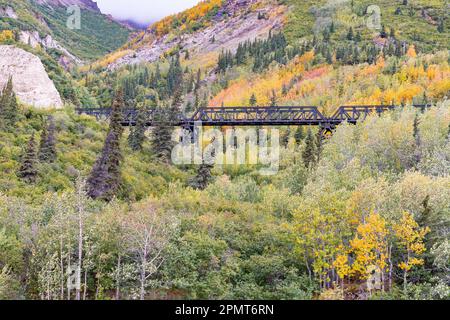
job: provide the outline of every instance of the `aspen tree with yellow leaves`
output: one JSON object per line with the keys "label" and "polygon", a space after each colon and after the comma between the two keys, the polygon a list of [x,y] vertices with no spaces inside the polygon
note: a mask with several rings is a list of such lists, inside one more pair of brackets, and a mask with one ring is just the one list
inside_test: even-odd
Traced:
{"label": "aspen tree with yellow leaves", "polygon": [[388,255],[387,244],[388,229],[387,228],[385,219],[376,213],[371,213],[365,222],[359,225],[357,229],[357,234],[354,239],[350,241],[351,250],[355,255],[355,260],[352,266],[352,271],[363,279],[367,279],[369,275],[368,270],[370,266],[376,266],[380,271],[384,280],[384,274],[387,264],[386,260]]}
{"label": "aspen tree with yellow leaves", "polygon": [[410,213],[404,212],[401,220],[394,227],[395,234],[401,247],[406,251],[406,255],[403,260],[398,265],[403,272],[404,290],[406,294],[408,273],[414,266],[420,266],[424,264],[424,260],[418,257],[426,251],[424,243],[424,238],[430,231],[429,227],[421,228]]}

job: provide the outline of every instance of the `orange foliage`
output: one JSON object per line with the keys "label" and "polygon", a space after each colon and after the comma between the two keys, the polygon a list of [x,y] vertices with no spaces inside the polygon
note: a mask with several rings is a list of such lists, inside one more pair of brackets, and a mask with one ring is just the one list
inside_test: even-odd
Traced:
{"label": "orange foliage", "polygon": [[[321,77],[330,70],[330,66],[325,66],[319,67],[310,71],[305,71],[307,66],[314,58],[314,52],[309,52],[296,58],[285,67],[277,67],[270,70],[264,74],[250,79],[245,78],[239,79],[231,84],[228,88],[222,91],[214,98],[210,101],[210,105],[215,106],[219,106],[223,104],[226,106],[235,105],[241,105],[248,106],[251,95],[255,94],[258,105],[268,105],[270,102],[270,97],[274,89],[279,102],[296,96],[301,93],[303,95],[314,90],[314,84],[309,81]],[[286,97],[281,97],[283,85],[288,83],[295,77],[303,79],[287,92]]]}
{"label": "orange foliage", "polygon": [[[230,83],[229,87],[221,92],[211,100],[211,105],[248,105],[252,93],[256,95],[258,105],[267,105],[270,101],[270,95],[275,89],[279,104],[317,105],[323,107],[325,112],[333,112],[335,107],[340,105],[367,104],[389,104],[412,103],[415,98],[419,102],[426,95],[429,99],[438,100],[450,95],[450,67],[447,61],[448,57],[438,55],[440,62],[435,61],[426,68],[424,56],[412,57],[414,48],[410,47],[410,57],[395,74],[385,74],[386,63],[383,57],[379,57],[375,65],[364,64],[353,66],[342,66],[334,71],[332,66],[324,65],[309,70],[311,60],[315,58],[312,52],[296,58],[286,66],[274,67],[262,75],[242,77]],[[283,86],[288,84],[295,80],[284,95],[281,94]]]}
{"label": "orange foliage", "polygon": [[417,57],[417,53],[416,52],[415,47],[414,45],[410,45],[407,52],[407,56],[412,57],[410,58],[414,58]]}

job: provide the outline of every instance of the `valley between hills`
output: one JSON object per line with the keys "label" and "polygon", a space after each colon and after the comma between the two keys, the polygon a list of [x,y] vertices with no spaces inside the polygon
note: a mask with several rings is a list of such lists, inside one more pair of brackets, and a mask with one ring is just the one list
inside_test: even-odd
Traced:
{"label": "valley between hills", "polygon": [[[190,9],[164,18],[143,30],[104,14],[92,0],[0,0],[0,300],[151,300],[155,299],[272,300],[446,300],[450,298],[450,33],[449,4],[443,0],[304,0],[205,0]],[[180,114],[188,118],[210,107],[274,110],[291,106],[314,106],[328,120],[340,106],[383,106],[383,112],[364,113],[357,121],[342,121],[324,131],[309,117],[310,126],[295,122],[271,126],[222,125],[214,130],[222,147],[212,152],[212,159],[228,159],[223,163],[190,162],[174,164],[173,153],[180,141],[173,137]],[[254,142],[269,139],[275,173],[261,174],[267,165],[251,138],[234,136],[248,129],[258,129]],[[206,127],[197,145],[215,145]],[[123,114],[133,110],[133,126],[126,125]],[[108,113],[108,117],[91,117],[88,110]],[[69,28],[68,19],[80,22],[80,28]],[[78,6],[80,15],[66,11],[69,6]],[[237,163],[237,151],[242,150],[243,163]]]}

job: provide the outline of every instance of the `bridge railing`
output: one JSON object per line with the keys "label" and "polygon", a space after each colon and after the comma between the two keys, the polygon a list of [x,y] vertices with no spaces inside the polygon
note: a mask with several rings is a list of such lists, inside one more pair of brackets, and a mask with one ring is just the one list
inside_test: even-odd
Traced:
{"label": "bridge railing", "polygon": [[188,120],[191,122],[201,122],[205,124],[215,123],[228,124],[259,125],[277,123],[285,124],[307,122],[315,122],[318,124],[326,119],[317,107],[311,106],[300,107],[290,106],[284,106],[280,107],[213,107],[201,108],[195,112],[193,116]]}

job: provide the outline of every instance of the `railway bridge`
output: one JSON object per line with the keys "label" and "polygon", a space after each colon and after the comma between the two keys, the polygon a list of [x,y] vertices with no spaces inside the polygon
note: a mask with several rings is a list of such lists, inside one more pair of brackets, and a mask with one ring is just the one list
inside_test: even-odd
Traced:
{"label": "railway bridge", "polygon": [[[359,105],[355,106],[342,106],[338,108],[334,114],[329,117],[320,112],[319,107],[313,106],[287,106],[265,107],[212,107],[200,108],[190,116],[179,113],[171,123],[171,125],[185,128],[192,131],[194,127],[200,123],[203,126],[220,127],[227,126],[318,126],[322,132],[331,132],[340,124],[346,122],[353,124],[364,120],[369,116],[375,114],[380,115],[384,112],[401,108],[403,106],[385,105]],[[76,109],[77,113],[94,116],[98,119],[106,119],[110,117],[111,113],[111,108],[81,108]],[[134,108],[128,108],[123,110],[123,115],[122,126],[135,126],[138,114],[138,109]],[[154,109],[150,108],[145,110],[148,127],[154,126],[159,121],[157,116],[161,109]],[[414,105],[413,107],[424,111],[432,106],[430,105]]]}

